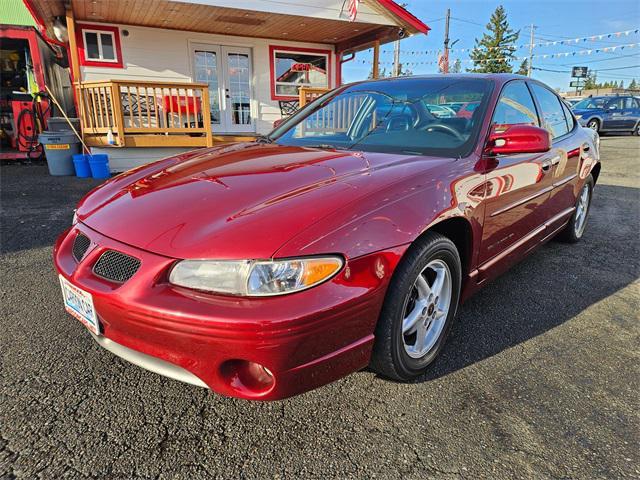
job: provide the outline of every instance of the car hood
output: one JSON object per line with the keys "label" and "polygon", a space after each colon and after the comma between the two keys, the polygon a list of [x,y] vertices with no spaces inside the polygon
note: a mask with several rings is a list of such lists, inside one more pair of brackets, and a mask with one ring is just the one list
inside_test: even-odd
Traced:
{"label": "car hood", "polygon": [[175,258],[270,258],[286,241],[339,208],[416,172],[451,160],[449,159],[291,147],[251,143],[238,144],[199,151],[166,159],[131,171],[114,178],[90,193],[79,205],[77,212],[79,221],[104,235],[138,248]]}

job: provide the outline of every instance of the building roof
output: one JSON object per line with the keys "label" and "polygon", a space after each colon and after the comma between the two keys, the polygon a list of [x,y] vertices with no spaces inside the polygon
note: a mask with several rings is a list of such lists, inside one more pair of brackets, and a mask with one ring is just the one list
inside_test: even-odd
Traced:
{"label": "building roof", "polygon": [[356,20],[352,22],[346,20],[346,16],[340,7],[342,0],[333,0],[324,2],[296,2],[284,0],[273,4],[254,0],[181,0],[125,0],[115,3],[86,0],[52,0],[23,0],[50,34],[54,17],[65,15],[65,4],[71,5],[76,21],[122,24],[207,33],[319,43],[335,45],[336,50],[343,52],[360,50],[368,47],[375,41],[385,43],[405,35],[422,34],[429,32],[429,27],[392,0],[370,0],[362,3]]}
{"label": "building roof", "polygon": [[5,25],[30,26],[36,26],[36,22],[29,11],[26,6],[22,1],[10,0],[0,0],[0,24]]}

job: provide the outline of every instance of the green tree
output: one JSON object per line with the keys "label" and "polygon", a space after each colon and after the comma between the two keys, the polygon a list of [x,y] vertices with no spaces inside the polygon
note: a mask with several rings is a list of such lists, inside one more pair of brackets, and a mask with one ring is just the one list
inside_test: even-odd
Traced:
{"label": "green tree", "polygon": [[400,61],[399,68],[399,76],[411,76],[413,75],[413,71],[410,69],[405,67],[405,65],[401,62]]}
{"label": "green tree", "polygon": [[451,69],[451,73],[461,73],[462,71],[462,66],[461,61],[460,59],[456,59]]}
{"label": "green tree", "polygon": [[527,76],[529,67],[528,59],[525,58],[518,69],[516,73],[519,75],[522,75]]}
{"label": "green tree", "polygon": [[598,86],[595,72],[592,71],[588,71],[587,76],[584,81],[584,89],[593,89],[598,88]]}
{"label": "green tree", "polygon": [[635,79],[632,79],[628,87],[628,89],[629,89],[633,90],[638,88],[638,87],[637,83]]}
{"label": "green tree", "polygon": [[515,59],[514,53],[516,49],[515,43],[518,39],[520,32],[512,30],[509,25],[504,7],[500,5],[495,10],[486,26],[488,32],[483,34],[482,39],[476,39],[476,43],[474,49],[470,52],[470,57],[475,66],[469,71],[483,73],[511,73],[513,68],[510,62]]}

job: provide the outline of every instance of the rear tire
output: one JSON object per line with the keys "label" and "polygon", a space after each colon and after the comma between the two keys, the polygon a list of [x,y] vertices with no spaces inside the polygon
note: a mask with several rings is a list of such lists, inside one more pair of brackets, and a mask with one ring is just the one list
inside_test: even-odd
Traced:
{"label": "rear tire", "polygon": [[558,239],[567,243],[576,243],[580,241],[586,228],[592,197],[594,182],[592,175],[589,175],[586,180],[577,198],[574,212],[569,222],[563,231],[558,235]]}
{"label": "rear tire", "polygon": [[443,235],[433,232],[429,232],[410,248],[393,274],[376,328],[374,346],[370,365],[371,369],[383,376],[400,381],[410,380],[424,373],[437,356],[444,344],[454,320],[460,295],[462,268],[459,254],[453,242]]}
{"label": "rear tire", "polygon": [[640,121],[636,126],[634,131],[633,132],[634,135],[639,136],[640,136]]}

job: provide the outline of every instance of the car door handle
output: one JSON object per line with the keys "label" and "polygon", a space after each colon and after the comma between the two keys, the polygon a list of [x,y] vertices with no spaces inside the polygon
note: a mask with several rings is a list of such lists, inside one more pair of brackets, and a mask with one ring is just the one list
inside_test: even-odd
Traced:
{"label": "car door handle", "polygon": [[583,150],[583,152],[587,152],[590,151],[590,146],[588,144],[584,144],[582,148]]}
{"label": "car door handle", "polygon": [[542,163],[541,167],[544,172],[548,172],[550,170],[552,163],[550,160],[547,160]]}

